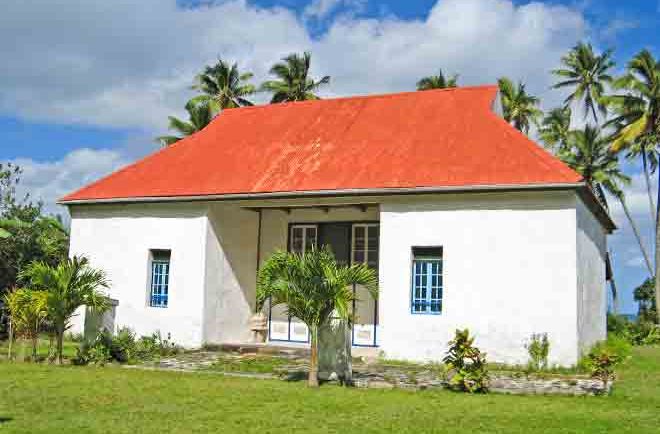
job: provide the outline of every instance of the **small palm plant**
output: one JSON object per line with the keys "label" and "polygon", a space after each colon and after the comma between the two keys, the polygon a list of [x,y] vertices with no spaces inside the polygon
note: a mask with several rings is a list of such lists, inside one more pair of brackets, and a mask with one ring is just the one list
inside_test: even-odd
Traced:
{"label": "small palm plant", "polygon": [[99,290],[110,286],[104,272],[91,267],[87,259],[83,257],[74,257],[65,260],[55,267],[40,261],[34,262],[21,272],[20,277],[30,282],[33,288],[47,292],[46,302],[48,317],[54,324],[56,339],[56,355],[58,363],[62,365],[63,359],[62,349],[64,332],[70,327],[70,321],[79,307],[86,306],[98,312],[103,312],[109,308],[109,298]]}
{"label": "small palm plant", "polygon": [[266,300],[270,299],[273,305],[285,304],[288,315],[298,318],[309,328],[311,339],[311,353],[308,385],[313,388],[318,386],[319,329],[328,324],[334,316],[352,323],[352,306],[356,298],[352,285],[363,285],[376,299],[378,290],[377,276],[375,271],[362,264],[347,266],[339,266],[329,248],[325,247],[320,249],[312,249],[302,254],[278,251],[269,258],[260,270],[257,285],[257,302],[261,307]]}
{"label": "small palm plant", "polygon": [[34,362],[37,358],[38,335],[42,325],[47,315],[47,294],[43,291],[38,291],[26,288],[18,288],[4,295],[3,300],[8,309],[10,317],[10,331],[8,351],[8,357],[11,361],[12,355],[12,343],[15,338],[19,337],[31,341],[32,345],[32,359]]}

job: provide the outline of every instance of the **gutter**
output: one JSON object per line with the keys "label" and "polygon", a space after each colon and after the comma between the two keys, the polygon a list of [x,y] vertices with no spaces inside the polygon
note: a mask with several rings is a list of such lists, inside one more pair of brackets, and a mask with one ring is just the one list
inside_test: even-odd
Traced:
{"label": "gutter", "polygon": [[311,197],[353,196],[360,195],[378,195],[376,196],[445,193],[470,192],[509,191],[544,190],[570,190],[585,187],[583,182],[573,183],[523,184],[507,184],[439,187],[380,188],[374,189],[342,189],[255,193],[243,193],[196,195],[127,197],[112,198],[68,200],[62,199],[58,200],[57,204],[69,206],[69,205],[115,203],[175,202],[239,200],[262,199],[277,199]]}

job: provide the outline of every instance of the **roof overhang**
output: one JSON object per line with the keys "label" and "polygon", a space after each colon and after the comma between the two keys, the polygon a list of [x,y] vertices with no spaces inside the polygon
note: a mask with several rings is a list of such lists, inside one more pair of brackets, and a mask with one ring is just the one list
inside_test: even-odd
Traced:
{"label": "roof overhang", "polygon": [[615,230],[616,226],[607,211],[583,181],[576,183],[536,184],[506,185],[508,184],[490,185],[427,187],[396,188],[353,189],[276,192],[223,194],[195,195],[113,198],[71,200],[70,201],[60,200],[58,204],[67,206],[101,204],[167,203],[178,202],[249,200],[312,198],[316,198],[343,196],[377,196],[457,193],[481,193],[486,192],[575,190],[579,196],[607,231],[609,233]]}

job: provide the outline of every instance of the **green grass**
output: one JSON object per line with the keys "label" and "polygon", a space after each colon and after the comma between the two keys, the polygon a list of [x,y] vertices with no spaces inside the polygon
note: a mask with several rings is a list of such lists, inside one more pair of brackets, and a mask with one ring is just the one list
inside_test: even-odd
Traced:
{"label": "green grass", "polygon": [[[14,345],[12,351],[16,357],[20,357],[22,355],[27,356],[31,355],[31,342],[25,341],[14,342]],[[63,354],[64,358],[70,359],[76,356],[77,349],[80,344],[69,340],[64,340],[63,345]],[[42,359],[48,357],[49,340],[47,336],[43,336],[39,339],[38,354]],[[0,360],[6,360],[8,352],[8,341],[0,341]]]}
{"label": "green grass", "polygon": [[566,397],[487,395],[473,396],[443,391],[364,390],[325,386],[317,390],[308,390],[302,382],[229,378],[213,373],[187,373],[137,370],[114,367],[103,368],[0,363],[0,433],[202,433],[211,432],[234,433],[378,433],[383,432],[406,433],[445,433],[468,432],[491,433],[660,433],[660,347],[636,348],[634,356],[622,370],[612,397]]}
{"label": "green grass", "polygon": [[279,373],[283,367],[296,365],[295,363],[279,357],[265,356],[244,357],[239,359],[223,357],[212,365],[209,369],[224,372],[262,373]]}

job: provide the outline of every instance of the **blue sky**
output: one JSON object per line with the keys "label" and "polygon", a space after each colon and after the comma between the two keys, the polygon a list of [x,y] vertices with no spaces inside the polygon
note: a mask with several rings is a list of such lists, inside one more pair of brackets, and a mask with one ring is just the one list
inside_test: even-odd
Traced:
{"label": "blue sky", "polygon": [[[53,204],[58,197],[157,148],[152,139],[165,131],[167,114],[181,114],[194,73],[221,54],[255,73],[258,82],[266,77],[269,65],[290,52],[308,49],[313,51],[315,73],[333,76],[326,96],[376,93],[412,89],[417,78],[433,73],[439,68],[460,74],[462,84],[492,83],[501,75],[524,80],[532,91],[542,97],[544,109],[560,104],[564,94],[548,90],[553,78],[547,72],[556,66],[560,56],[579,40],[590,40],[598,49],[613,48],[619,69],[640,48],[648,48],[660,57],[660,1],[585,0],[533,2],[502,0],[274,0],[178,1],[173,0],[113,1],[72,0],[65,2],[9,0],[0,17],[0,52],[4,61],[0,74],[0,161],[12,160],[25,167],[24,186],[52,212],[65,212]],[[645,276],[639,253],[619,209],[615,206],[612,214],[622,228],[612,239],[618,283],[624,293],[624,311],[635,311],[630,292]],[[625,167],[634,180],[628,199],[650,248],[652,232],[636,163]]]}

